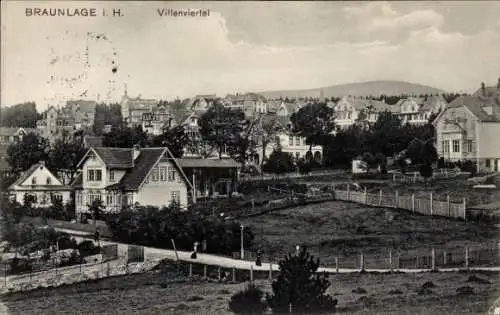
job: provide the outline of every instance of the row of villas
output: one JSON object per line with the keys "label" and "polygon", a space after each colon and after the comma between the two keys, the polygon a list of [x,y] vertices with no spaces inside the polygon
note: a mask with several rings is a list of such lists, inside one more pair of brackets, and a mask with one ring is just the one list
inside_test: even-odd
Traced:
{"label": "row of villas", "polygon": [[34,206],[39,207],[49,207],[57,198],[64,203],[74,202],[77,215],[88,213],[89,205],[96,200],[101,200],[107,212],[116,212],[128,207],[134,207],[139,205],[163,207],[177,202],[184,210],[191,203],[202,197],[222,195],[228,196],[237,190],[240,165],[232,159],[218,160],[188,159],[175,159],[166,147],[125,149],[121,148],[94,147],[89,149],[84,157],[78,164],[79,173],[70,185],[66,185],[47,169],[43,161],[34,165],[20,176],[9,188],[9,192],[12,199],[20,203],[24,202],[26,195],[30,196]]}

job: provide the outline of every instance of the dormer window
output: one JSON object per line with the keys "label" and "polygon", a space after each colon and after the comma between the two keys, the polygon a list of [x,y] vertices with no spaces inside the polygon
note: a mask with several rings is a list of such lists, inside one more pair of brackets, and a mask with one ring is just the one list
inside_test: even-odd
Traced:
{"label": "dormer window", "polygon": [[32,185],[36,185],[37,182],[36,177],[32,177]]}

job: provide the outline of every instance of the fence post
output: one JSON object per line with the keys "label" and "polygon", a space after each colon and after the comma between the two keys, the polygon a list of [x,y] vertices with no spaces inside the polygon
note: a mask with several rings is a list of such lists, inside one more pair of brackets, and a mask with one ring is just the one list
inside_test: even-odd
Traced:
{"label": "fence post", "polygon": [[444,250],[443,253],[443,262],[445,266],[447,263],[447,259],[446,250]]}
{"label": "fence post", "polygon": [[292,303],[289,303],[289,313],[292,313]]}
{"label": "fence post", "polygon": [[433,192],[430,192],[430,214],[432,217],[433,213]]}
{"label": "fence post", "polygon": [[466,212],[466,199],[464,196],[463,201],[463,210],[464,214],[463,218],[464,216],[464,221],[467,221]]}
{"label": "fence post", "polygon": [[234,266],[232,269],[232,281],[235,282],[236,282],[236,269]]}
{"label": "fence post", "polygon": [[267,189],[269,193],[270,191],[270,186],[268,184]]}
{"label": "fence post", "polygon": [[364,256],[363,252],[361,252],[360,261],[360,272],[361,272],[365,271],[364,260]]}
{"label": "fence post", "polygon": [[204,265],[204,277],[203,275],[204,279],[207,279],[207,265]]}
{"label": "fence post", "polygon": [[390,270],[392,273],[393,269],[392,254],[392,250],[389,250],[389,260]]}
{"label": "fence post", "polygon": [[399,194],[398,190],[396,190],[395,195],[395,208],[398,209],[399,207]]}
{"label": "fence post", "polygon": [[220,281],[221,277],[221,268],[219,265],[217,272],[218,270],[218,278]]}
{"label": "fence post", "polygon": [[269,263],[269,280],[272,280],[272,263]]}
{"label": "fence post", "polygon": [[367,189],[368,188],[364,187],[364,204],[367,204]]}
{"label": "fence post", "polygon": [[192,265],[190,262],[189,267],[189,277],[192,277],[193,273],[192,275]]}
{"label": "fence post", "polygon": [[396,174],[394,173],[393,173],[393,181],[394,183],[396,181],[395,176],[396,178]]}
{"label": "fence post", "polygon": [[411,197],[412,203],[412,212],[414,215],[415,211],[415,196],[413,193]]}
{"label": "fence post", "polygon": [[336,273],[339,273],[339,266],[338,257],[335,257],[335,263]]}
{"label": "fence post", "polygon": [[253,282],[253,265],[251,265],[250,268],[250,281]]}
{"label": "fence post", "polygon": [[379,204],[378,202],[379,206],[382,206],[382,190],[380,190],[379,193]]}
{"label": "fence post", "polygon": [[434,270],[432,271],[436,270],[436,267],[435,262],[436,264],[435,257],[435,250],[436,249],[432,248],[431,255],[432,262],[431,263],[431,270]]}
{"label": "fence post", "polygon": [[465,269],[469,269],[469,247],[466,246],[465,249]]}
{"label": "fence post", "polygon": [[469,248],[467,247],[465,247],[465,268],[468,269],[469,269]]}
{"label": "fence post", "polygon": [[350,186],[348,182],[347,185],[347,201],[350,201]]}
{"label": "fence post", "polygon": [[447,198],[447,205],[448,217],[451,217],[451,212],[450,197],[448,193]]}

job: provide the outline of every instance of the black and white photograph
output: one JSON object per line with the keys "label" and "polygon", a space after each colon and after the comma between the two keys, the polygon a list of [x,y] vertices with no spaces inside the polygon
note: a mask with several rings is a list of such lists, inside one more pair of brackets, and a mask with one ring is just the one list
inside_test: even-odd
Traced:
{"label": "black and white photograph", "polygon": [[371,314],[471,314],[500,315],[500,1],[8,1],[1,1],[0,108],[0,314]]}

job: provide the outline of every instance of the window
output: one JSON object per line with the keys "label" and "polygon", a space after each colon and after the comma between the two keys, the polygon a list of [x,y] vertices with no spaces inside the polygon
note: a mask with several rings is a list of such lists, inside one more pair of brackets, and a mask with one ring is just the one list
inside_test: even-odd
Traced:
{"label": "window", "polygon": [[289,136],[289,146],[293,146],[293,136]]}
{"label": "window", "polygon": [[33,177],[32,180],[32,185],[36,185],[37,183],[36,177]]}
{"label": "window", "polygon": [[178,177],[177,175],[177,183],[182,183],[182,179],[180,173]]}
{"label": "window", "polygon": [[490,168],[491,166],[490,160],[488,159],[486,159],[485,162],[485,166],[486,168]]}
{"label": "window", "polygon": [[76,201],[77,205],[81,205],[82,203],[82,195],[81,193],[77,193],[76,196]]}
{"label": "window", "polygon": [[175,172],[176,174],[175,170],[172,169],[171,171],[169,168],[168,173],[168,181],[173,182],[171,181],[175,181],[175,174],[176,176]]}
{"label": "window", "polygon": [[109,194],[106,196],[107,204],[109,205],[113,204],[113,195]]}
{"label": "window", "polygon": [[51,178],[49,177],[46,178],[46,183],[47,185],[51,185]]}
{"label": "window", "polygon": [[469,152],[469,153],[473,151],[473,144],[472,140],[467,140],[467,152]]}
{"label": "window", "polygon": [[301,139],[303,140],[303,146],[304,146],[308,145],[306,143],[306,138]]}
{"label": "window", "polygon": [[455,153],[460,152],[460,140],[453,140],[453,152]]}
{"label": "window", "polygon": [[295,137],[295,142],[297,146],[300,146],[300,138],[299,137]]}
{"label": "window", "polygon": [[87,175],[87,180],[90,181],[94,181],[95,179],[95,175],[94,170],[88,170]]}
{"label": "window", "polygon": [[160,181],[166,181],[167,171],[167,167],[160,167]]}
{"label": "window", "polygon": [[450,151],[450,144],[449,140],[444,140],[442,145],[443,147],[443,152],[445,153],[449,153]]}
{"label": "window", "polygon": [[109,177],[110,181],[114,181],[114,172],[115,171],[111,170],[109,172]]}
{"label": "window", "polygon": [[158,181],[158,168],[155,167],[152,171],[152,181]]}
{"label": "window", "polygon": [[171,201],[179,204],[180,202],[180,192],[178,191],[173,191],[171,194]]}

